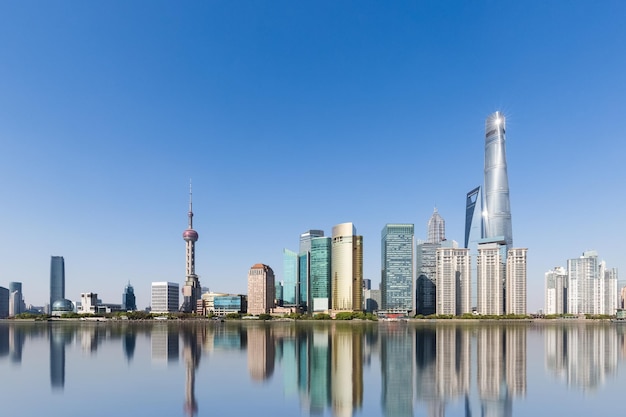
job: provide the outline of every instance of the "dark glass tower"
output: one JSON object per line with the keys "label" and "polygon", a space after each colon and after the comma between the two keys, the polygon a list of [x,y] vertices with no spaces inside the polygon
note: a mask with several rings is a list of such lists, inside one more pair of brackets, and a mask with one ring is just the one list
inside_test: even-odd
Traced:
{"label": "dark glass tower", "polygon": [[51,256],[50,283],[50,312],[53,304],[56,301],[65,299],[65,275],[64,258],[61,256]]}
{"label": "dark glass tower", "polygon": [[122,298],[122,308],[127,311],[133,311],[137,310],[136,303],[136,299],[134,294],[134,290],[133,286],[129,282],[127,286],[125,287],[124,292]]}

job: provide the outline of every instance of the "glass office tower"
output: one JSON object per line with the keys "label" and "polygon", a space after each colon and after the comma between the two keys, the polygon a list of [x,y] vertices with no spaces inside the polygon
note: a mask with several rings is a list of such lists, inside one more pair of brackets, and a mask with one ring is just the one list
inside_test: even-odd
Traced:
{"label": "glass office tower", "polygon": [[413,310],[413,278],[414,274],[413,267],[414,263],[413,258],[413,248],[414,224],[388,224],[382,229],[381,236],[381,274],[382,306],[383,310],[398,309],[405,311],[409,311]]}
{"label": "glass office tower", "polygon": [[283,249],[283,306],[296,306],[298,301],[297,297],[298,291],[298,254],[288,249]]}
{"label": "glass office tower", "polygon": [[51,311],[52,306],[55,301],[65,299],[65,277],[64,258],[61,256],[51,256],[50,283],[50,301],[49,305]]}
{"label": "glass office tower", "polygon": [[331,237],[319,237],[311,239],[310,262],[310,296],[312,300],[312,309],[308,310],[315,312],[325,311],[329,309],[329,300],[331,292]]}

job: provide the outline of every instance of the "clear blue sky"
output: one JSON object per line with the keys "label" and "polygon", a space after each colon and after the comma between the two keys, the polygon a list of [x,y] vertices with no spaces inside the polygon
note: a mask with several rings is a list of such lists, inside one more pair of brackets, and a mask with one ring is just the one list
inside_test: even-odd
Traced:
{"label": "clear blue sky", "polygon": [[507,115],[507,149],[515,247],[529,247],[528,310],[542,308],[544,272],[591,248],[625,274],[624,243],[626,104],[626,1],[555,1],[411,2],[334,1],[175,1],[0,1],[0,285],[22,280],[26,302],[42,306],[49,297],[49,256],[62,254],[66,262],[66,297],[77,301],[81,292],[96,291],[105,302],[120,302],[124,285],[131,280],[141,308],[148,306],[151,281],[184,282],[184,244],[181,235],[186,226],[188,180],[193,177],[198,272],[203,286],[226,292],[246,292],[248,268],[256,262],[270,264],[281,279],[283,247],[297,250],[299,234],[312,228],[330,233],[333,225],[351,220],[364,237],[364,277],[380,282],[380,231],[386,223],[407,222],[416,224],[416,237],[426,237],[426,225],[435,205],[446,221],[447,238],[463,242],[465,193],[483,181],[484,117],[499,109]]}

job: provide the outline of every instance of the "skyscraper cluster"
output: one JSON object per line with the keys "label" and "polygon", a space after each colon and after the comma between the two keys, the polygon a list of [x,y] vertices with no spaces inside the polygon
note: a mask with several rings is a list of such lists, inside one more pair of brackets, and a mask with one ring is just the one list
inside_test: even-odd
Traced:
{"label": "skyscraper cluster", "polygon": [[476,277],[475,305],[477,314],[526,314],[526,304],[527,248],[513,248],[513,240],[506,155],[506,119],[499,111],[487,116],[485,127],[484,186],[472,189],[466,196],[465,248],[469,250],[470,262],[470,275]]}
{"label": "skyscraper cluster", "polygon": [[308,230],[300,235],[300,245],[298,253],[287,249],[283,249],[283,280],[276,284],[276,293],[282,295],[275,300],[280,306],[301,312],[358,311],[363,310],[363,237],[356,234],[356,229],[352,223],[341,223],[332,228],[332,237],[324,236],[324,230]]}
{"label": "skyscraper cluster", "polygon": [[556,267],[545,273],[545,314],[571,314],[614,315],[618,307],[617,268],[607,268],[605,261],[599,259],[596,251],[585,251],[580,257],[569,259],[567,263],[567,268],[561,267]]}
{"label": "skyscraper cluster", "polygon": [[485,127],[484,185],[473,188],[466,196],[464,247],[459,249],[457,242],[445,240],[445,224],[436,208],[428,224],[428,240],[416,243],[416,313],[423,315],[439,314],[458,315],[473,312],[484,315],[526,314],[526,270],[527,248],[513,248],[513,241],[505,144],[506,119],[499,111],[487,116]]}

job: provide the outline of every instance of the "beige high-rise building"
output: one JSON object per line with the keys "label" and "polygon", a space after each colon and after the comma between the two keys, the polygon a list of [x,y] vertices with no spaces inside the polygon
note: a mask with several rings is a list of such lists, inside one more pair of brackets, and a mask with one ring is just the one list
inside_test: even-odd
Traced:
{"label": "beige high-rise building", "polygon": [[477,274],[477,313],[483,315],[502,315],[504,311],[504,279],[506,270],[505,265],[506,246],[504,242],[494,242],[492,243],[482,243],[478,245]]}
{"label": "beige high-rise building", "polygon": [[506,265],[505,294],[505,313],[523,315],[527,313],[527,250],[526,248],[513,248],[508,251]]}
{"label": "beige high-rise building", "polygon": [[455,315],[460,315],[466,313],[471,313],[471,287],[470,260],[469,249],[449,248],[445,247],[436,249],[436,280],[437,284],[436,297],[436,314]]}
{"label": "beige high-rise building", "polygon": [[363,301],[362,288],[363,262],[363,240],[362,236],[357,236],[355,226],[351,223],[343,223],[333,227],[332,232],[331,281],[331,309],[335,311],[358,311],[362,310]]}
{"label": "beige high-rise building", "polygon": [[275,277],[272,268],[267,265],[258,263],[251,267],[248,274],[248,313],[253,315],[264,314],[269,314],[275,303]]}

